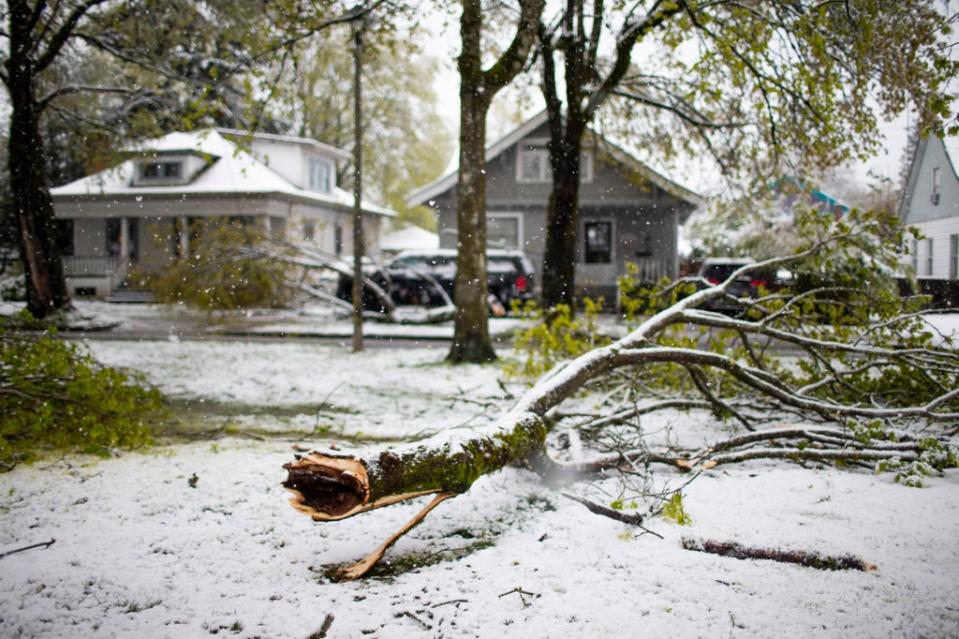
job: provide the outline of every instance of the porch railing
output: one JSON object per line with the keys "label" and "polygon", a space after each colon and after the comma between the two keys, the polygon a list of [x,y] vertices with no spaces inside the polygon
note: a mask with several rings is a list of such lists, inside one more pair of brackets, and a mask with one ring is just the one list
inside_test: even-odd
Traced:
{"label": "porch railing", "polygon": [[637,271],[637,277],[641,282],[650,283],[656,282],[664,277],[674,278],[676,275],[671,261],[663,258],[638,258],[632,261],[636,265]]}
{"label": "porch railing", "polygon": [[107,276],[115,274],[119,269],[119,258],[115,256],[65,256],[63,260],[65,275],[74,277],[83,276]]}

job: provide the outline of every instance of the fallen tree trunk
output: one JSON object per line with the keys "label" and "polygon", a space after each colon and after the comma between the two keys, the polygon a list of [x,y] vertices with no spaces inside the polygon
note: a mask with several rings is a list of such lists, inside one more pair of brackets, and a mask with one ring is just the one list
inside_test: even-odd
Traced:
{"label": "fallen tree trunk", "polygon": [[[459,439],[442,433],[416,445],[385,451],[369,459],[329,452],[314,451],[284,466],[289,475],[283,485],[293,493],[291,504],[299,511],[311,516],[315,521],[330,521],[342,519],[359,513],[429,494],[464,492],[482,475],[498,470],[541,449],[547,432],[544,420],[536,414],[512,412],[495,426],[473,432]],[[512,423],[512,428],[506,428],[505,423]]]}
{"label": "fallen tree trunk", "polygon": [[[878,401],[884,397],[873,392],[865,401],[841,401],[815,394],[823,385],[792,377],[777,377],[754,352],[748,357],[656,342],[659,335],[676,323],[729,323],[718,316],[696,309],[705,302],[725,296],[733,283],[751,269],[762,269],[803,258],[826,248],[834,240],[820,242],[806,252],[741,267],[720,284],[698,291],[650,317],[624,338],[554,368],[531,388],[504,417],[489,426],[464,433],[444,433],[424,441],[364,457],[314,451],[283,467],[289,472],[284,486],[292,492],[292,506],[317,521],[332,521],[425,495],[443,495],[443,499],[465,492],[480,476],[541,454],[550,422],[546,414],[597,378],[619,368],[674,364],[684,368],[710,369],[737,384],[745,392],[754,393],[793,414],[814,416],[817,420],[839,423],[852,419],[886,420],[922,419],[929,423],[954,423],[959,417],[959,389],[951,381],[959,376],[959,355],[953,349],[924,346],[905,348],[894,342],[872,344],[860,334],[852,344],[820,339],[798,330],[783,340],[816,352],[852,352],[862,359],[875,358],[876,366],[922,369],[943,379],[925,395],[910,386],[911,405],[888,405]],[[684,468],[765,458],[835,460],[915,460],[918,451],[897,449],[869,450],[854,444],[847,432],[808,428],[785,433],[755,432],[698,454],[694,461],[664,454],[653,460]],[[797,448],[735,449],[763,439],[786,438],[790,435],[813,439],[834,438],[839,449]],[[735,320],[733,327],[743,334],[759,334],[777,340],[779,330],[770,322],[784,314],[781,309],[757,320]],[[348,578],[362,576],[398,536],[417,523],[440,502],[435,501],[371,556],[344,572]],[[847,370],[829,366],[823,379],[834,384],[844,383]],[[706,399],[715,410],[734,407],[709,390]]]}

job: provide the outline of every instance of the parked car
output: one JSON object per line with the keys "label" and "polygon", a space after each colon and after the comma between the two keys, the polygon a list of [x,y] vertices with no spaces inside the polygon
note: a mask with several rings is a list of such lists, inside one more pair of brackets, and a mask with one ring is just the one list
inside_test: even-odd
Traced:
{"label": "parked car", "polygon": [[[386,291],[397,305],[416,304],[430,306],[440,306],[445,301],[440,289],[452,300],[454,296],[454,284],[456,272],[456,251],[450,248],[425,251],[404,251],[398,254],[394,260],[369,275],[370,279]],[[502,307],[508,309],[514,300],[524,302],[534,296],[534,271],[532,263],[521,250],[487,250],[488,289],[490,293]],[[338,283],[337,296],[345,300],[351,299],[352,277],[341,276]],[[380,307],[374,296],[364,295],[364,305],[371,310]]]}
{"label": "parked car", "polygon": [[[702,305],[705,309],[721,312],[737,313],[743,311],[743,306],[728,297],[738,298],[746,297],[754,299],[758,297],[760,289],[774,290],[788,284],[792,279],[792,274],[784,269],[760,269],[745,273],[732,282],[727,291],[728,296],[712,300]],[[747,265],[754,264],[755,260],[749,257],[712,257],[704,260],[695,278],[699,290],[721,283],[727,279],[737,270]]]}

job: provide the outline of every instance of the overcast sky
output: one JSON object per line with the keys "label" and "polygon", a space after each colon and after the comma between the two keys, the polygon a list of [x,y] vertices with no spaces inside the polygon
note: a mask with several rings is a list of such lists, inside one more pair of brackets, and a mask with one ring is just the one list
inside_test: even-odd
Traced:
{"label": "overcast sky", "polygon": [[[426,51],[441,60],[441,70],[434,83],[439,105],[439,111],[454,132],[458,130],[459,112],[459,77],[455,68],[454,57],[458,51],[459,42],[458,25],[444,26],[439,17],[426,20],[420,33],[427,39]],[[895,180],[899,177],[908,139],[908,132],[911,121],[910,114],[903,114],[893,120],[882,122],[878,128],[883,142],[881,151],[867,162],[857,162],[851,167],[854,176],[861,182],[868,182],[870,174]],[[708,191],[717,181],[710,178],[703,180],[701,168],[676,166],[669,171],[671,177],[695,190]],[[544,107],[540,93],[534,92],[528,105],[523,108],[524,115],[530,117]],[[490,121],[487,142],[490,143],[513,127]],[[959,9],[959,0],[933,0],[942,12],[951,13]],[[953,46],[953,55],[959,55],[959,47]],[[957,40],[954,32],[951,40]]]}

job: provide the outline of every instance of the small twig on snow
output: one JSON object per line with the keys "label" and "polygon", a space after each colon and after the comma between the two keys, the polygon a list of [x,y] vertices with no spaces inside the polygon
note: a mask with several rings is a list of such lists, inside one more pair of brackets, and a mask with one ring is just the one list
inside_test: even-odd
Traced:
{"label": "small twig on snow", "polygon": [[319,630],[309,635],[308,639],[323,639],[327,637],[327,634],[334,620],[334,616],[332,613],[328,613],[325,618],[322,625]]}
{"label": "small twig on snow", "polygon": [[506,592],[499,595],[498,594],[498,598],[502,598],[505,596],[515,593],[519,595],[524,608],[532,605],[527,601],[526,597],[540,597],[541,595],[537,593],[534,593],[523,590],[521,586],[520,586]]}
{"label": "small twig on snow", "polygon": [[52,537],[51,540],[22,547],[1,553],[0,554],[0,559],[18,553],[32,549],[39,548],[47,548],[56,542]]}

